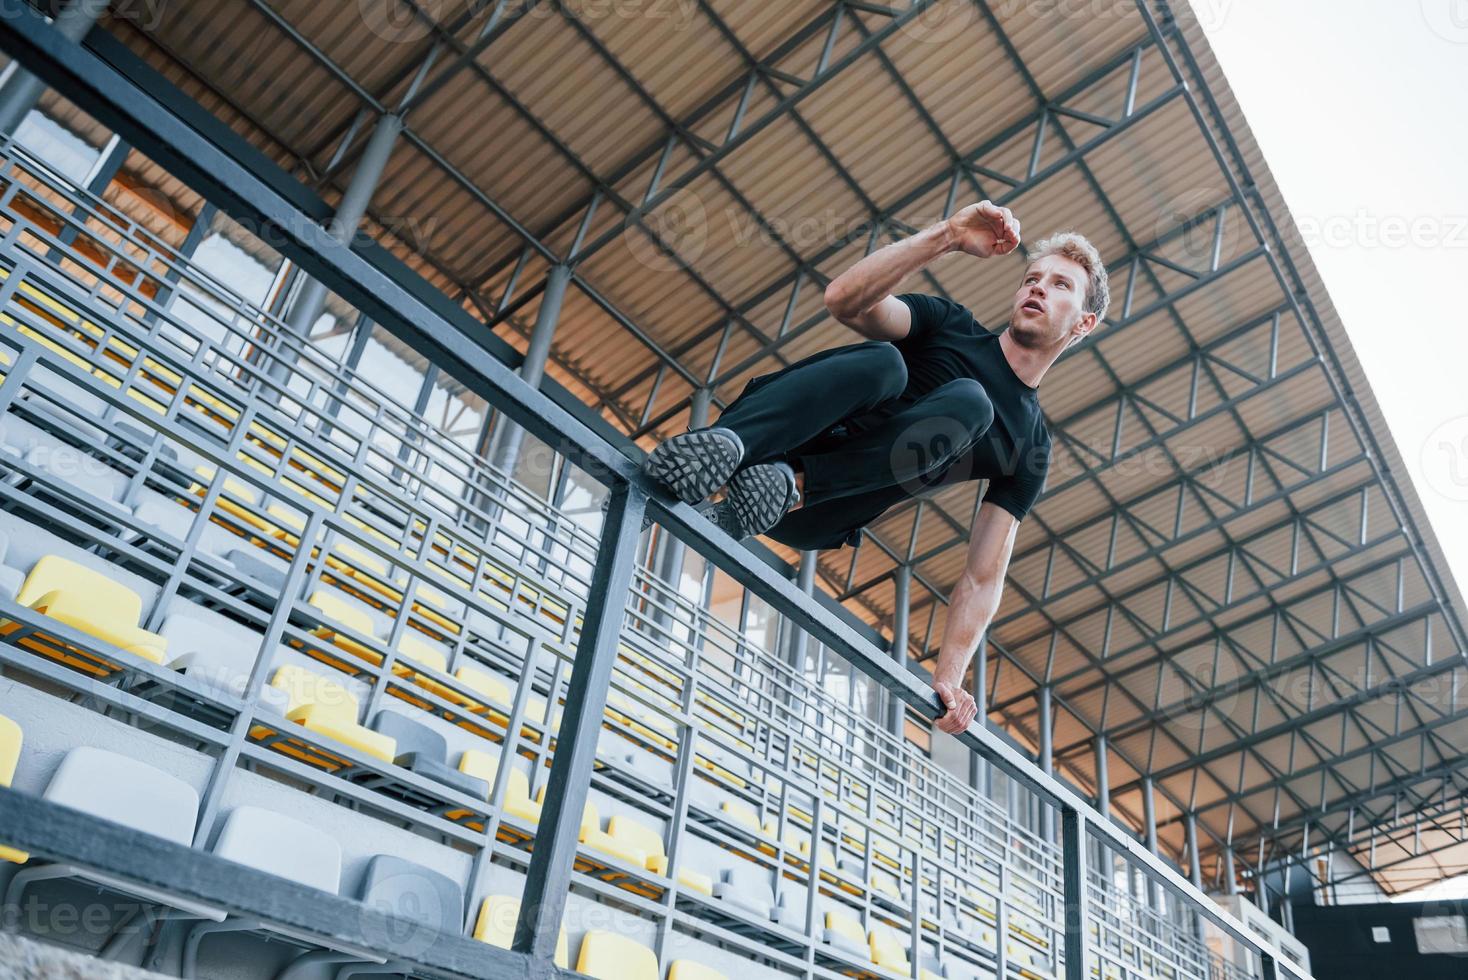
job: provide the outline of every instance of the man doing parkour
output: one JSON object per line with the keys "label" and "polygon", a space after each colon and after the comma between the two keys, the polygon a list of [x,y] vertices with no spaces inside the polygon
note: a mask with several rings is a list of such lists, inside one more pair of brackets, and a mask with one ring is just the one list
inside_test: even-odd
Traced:
{"label": "man doing parkour", "polygon": [[709,515],[736,539],[760,533],[800,550],[823,549],[858,543],[863,528],[902,500],[963,480],[986,479],[988,485],[969,538],[965,567],[954,589],[933,683],[946,709],[937,726],[948,732],[963,731],[978,711],[962,680],[979,640],[997,609],[1018,526],[1042,490],[1050,459],[1050,441],[1036,393],[1041,379],[1066,348],[1089,334],[1104,317],[1110,296],[1106,271],[1092,243],[1069,231],[1035,244],[1013,298],[1007,330],[991,334],[960,304],[928,294],[892,294],[903,280],[940,256],[959,251],[978,258],[1006,255],[1020,246],[1020,224],[1009,210],[985,201],[866,257],[828,284],[825,303],[833,317],[869,340],[822,351],[775,372],[753,378],[714,426],[668,438],[650,454],[645,471],[688,504],[699,504],[724,486],[728,492]]}

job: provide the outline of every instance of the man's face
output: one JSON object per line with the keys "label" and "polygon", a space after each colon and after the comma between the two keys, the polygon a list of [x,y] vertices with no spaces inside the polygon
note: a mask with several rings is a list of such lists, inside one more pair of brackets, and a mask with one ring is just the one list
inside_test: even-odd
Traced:
{"label": "man's face", "polygon": [[1075,336],[1082,335],[1094,326],[1095,316],[1082,310],[1088,282],[1085,268],[1075,261],[1058,254],[1051,254],[1032,262],[1027,269],[1013,298],[1009,327],[1014,340],[1027,347],[1048,348],[1067,343]]}

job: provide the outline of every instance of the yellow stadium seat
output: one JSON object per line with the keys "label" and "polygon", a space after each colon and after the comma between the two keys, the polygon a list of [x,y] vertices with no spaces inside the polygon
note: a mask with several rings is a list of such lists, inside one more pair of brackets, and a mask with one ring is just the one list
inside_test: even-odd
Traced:
{"label": "yellow stadium seat", "polygon": [[418,665],[430,668],[442,673],[447,673],[448,663],[446,655],[442,650],[410,635],[403,635],[398,644],[398,652]]}
{"label": "yellow stadium seat", "polygon": [[587,932],[583,939],[576,967],[578,972],[599,980],[659,980],[660,972],[656,957],[652,950],[620,934],[596,930]]}
{"label": "yellow stadium seat", "polygon": [[360,569],[365,570],[376,576],[385,578],[388,574],[388,565],[379,557],[357,546],[345,541],[338,541],[334,547],[336,553],[348,560]]}
{"label": "yellow stadium seat", "polygon": [[[23,738],[22,730],[16,722],[4,716],[0,716],[0,786],[10,787],[19,759]],[[30,856],[25,852],[0,844],[0,860],[16,863],[25,863]]]}
{"label": "yellow stadium seat", "polygon": [[448,611],[448,599],[443,593],[426,583],[420,581],[417,588],[417,593],[418,598],[442,611]]}
{"label": "yellow stadium seat", "polygon": [[[318,611],[323,618],[349,628],[363,636],[375,637],[371,616],[364,610],[353,606],[343,598],[324,590],[316,590],[309,599],[308,604]],[[326,640],[374,665],[382,663],[382,657],[379,652],[353,639],[344,636],[324,623],[311,634]]]}
{"label": "yellow stadium seat", "polygon": [[[579,830],[580,839],[584,839],[584,835],[599,828],[600,820],[599,813],[594,803],[588,800],[584,807]],[[543,808],[548,789],[548,785],[542,785],[536,794],[536,803]]]}
{"label": "yellow stadium seat", "polygon": [[[493,895],[485,898],[481,906],[473,933],[473,939],[510,950],[521,904],[518,898],[506,896]],[[569,950],[566,932],[563,926],[559,934],[554,959],[554,965],[561,969],[569,969]]]}
{"label": "yellow stadium seat", "polygon": [[698,963],[686,960],[676,960],[671,964],[666,980],[727,980],[725,975],[711,968]]}
{"label": "yellow stadium seat", "polygon": [[480,696],[478,700],[453,692],[444,695],[452,702],[467,706],[473,713],[484,715],[497,724],[504,726],[508,723],[508,715],[503,711],[491,709],[490,704],[507,710],[513,697],[507,684],[496,676],[472,667],[460,666],[453,676],[462,685]]}
{"label": "yellow stadium seat", "polygon": [[894,902],[901,903],[904,899],[897,880],[894,876],[878,869],[874,869],[869,884],[870,889],[875,893],[887,898]]}
{"label": "yellow stadium seat", "polygon": [[852,914],[837,910],[828,910],[825,915],[826,942],[840,947],[854,953],[869,948],[868,939],[859,922]]}
{"label": "yellow stadium seat", "polygon": [[742,802],[725,800],[720,807],[720,812],[731,821],[757,833],[761,830],[757,814],[749,805]]}
{"label": "yellow stadium seat", "polygon": [[885,927],[879,926],[872,929],[869,936],[869,943],[872,962],[879,966],[903,973],[908,973],[910,969],[907,953],[891,930]]}
{"label": "yellow stadium seat", "polygon": [[[823,841],[820,845],[820,862],[823,874],[833,873],[837,867],[837,861],[835,851],[831,844]],[[800,841],[800,851],[803,857],[810,858],[811,848],[809,838]]]}
{"label": "yellow stadium seat", "polygon": [[18,604],[35,610],[153,663],[162,664],[166,661],[167,639],[137,626],[142,614],[142,599],[137,593],[100,572],[56,555],[46,555],[38,560],[26,578],[16,598]]}
{"label": "yellow stadium seat", "polygon": [[[615,815],[610,818],[605,833],[593,827],[585,829],[582,842],[593,848],[609,854],[656,874],[666,876],[668,872],[668,861],[661,836],[645,825],[629,817]],[[690,889],[711,896],[713,892],[712,876],[688,869],[681,869],[678,878],[680,883]]]}
{"label": "yellow stadium seat", "polygon": [[584,823],[579,832],[580,842],[589,848],[614,857],[638,867],[644,867],[647,860],[647,853],[624,836],[614,837],[608,832],[603,831],[596,826],[587,827]]}
{"label": "yellow stadium seat", "polygon": [[[292,530],[298,533],[305,530],[306,520],[295,513],[281,505],[273,503],[266,507],[266,513],[273,518]],[[280,536],[286,536],[283,530]]]}
{"label": "yellow stadium seat", "polygon": [[331,680],[294,665],[284,665],[277,669],[271,681],[271,685],[286,692],[288,697],[287,718],[311,730],[387,762],[393,762],[396,757],[396,740],[360,725],[358,719],[358,702],[345,688]]}
{"label": "yellow stadium seat", "polygon": [[[531,799],[528,778],[523,771],[512,767],[508,773],[503,811],[530,825],[538,824],[542,810],[541,804]],[[498,759],[485,752],[471,749],[463,751],[459,767],[460,771],[483,780],[492,788],[498,769]]]}
{"label": "yellow stadium seat", "polygon": [[[217,506],[222,511],[271,536],[279,536],[282,530],[256,513],[260,498],[254,489],[226,475]],[[213,482],[216,471],[212,466],[200,465],[194,469],[194,474],[206,481]],[[248,456],[241,455],[241,460],[273,480],[273,471]],[[201,484],[194,484],[189,491],[200,498],[204,497],[208,487]]]}
{"label": "yellow stadium seat", "polygon": [[[490,720],[502,725],[507,724],[509,719],[505,711],[491,709],[489,705],[508,710],[514,696],[506,682],[488,672],[471,667],[459,667],[454,676],[460,684],[487,699],[487,703],[482,705],[455,692],[445,691],[444,696],[455,703],[464,704],[477,714],[485,714]],[[544,699],[531,694],[526,700],[524,715],[526,720],[543,725],[545,721],[546,703]],[[521,731],[527,737],[539,742],[541,736],[538,731],[522,725]]]}

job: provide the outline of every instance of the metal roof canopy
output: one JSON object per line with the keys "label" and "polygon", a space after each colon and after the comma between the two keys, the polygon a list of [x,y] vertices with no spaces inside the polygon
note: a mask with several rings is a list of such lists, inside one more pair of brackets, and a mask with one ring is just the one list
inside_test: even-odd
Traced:
{"label": "metal roof canopy", "polygon": [[[648,485],[636,462],[573,415],[519,379],[435,302],[396,281],[380,255],[371,262],[305,217],[293,201],[291,189],[241,163],[186,121],[192,111],[177,94],[163,102],[28,13],[0,21],[0,43],[46,80],[81,100],[97,117],[142,146],[236,219],[247,218],[280,237],[284,252],[407,341],[422,346],[437,364],[461,373],[472,389],[499,405],[514,420],[611,484],[610,542],[599,550],[586,622],[596,627],[582,632],[570,689],[586,693],[587,702],[572,701],[560,737],[569,747],[554,758],[542,823],[555,828],[552,845],[535,851],[527,878],[545,900],[523,902],[514,949],[542,969],[559,927],[565,894],[545,887],[552,874],[563,875],[569,867],[574,828],[559,816],[579,811],[588,787],[574,777],[578,767],[590,765],[591,731],[583,731],[582,719],[600,717],[606,692],[593,681],[616,649],[617,619],[603,614],[607,597],[625,593],[629,556],[644,504],[689,543],[819,641],[832,646],[886,690],[929,717],[938,710],[934,695],[846,622],[752,556],[688,506],[647,497]],[[1083,873],[1085,834],[1095,836],[1149,877],[1179,896],[1199,916],[1259,955],[1263,980],[1299,970],[1151,852],[1090,809],[1086,801],[989,732],[970,727],[961,740],[1061,813],[1066,861],[1064,899],[1069,908],[1084,908],[1088,884]],[[16,819],[18,843],[59,856],[73,854],[77,836],[63,828],[47,834],[45,811],[16,794],[0,792],[0,809]],[[1083,977],[1086,965],[1084,916],[1066,920],[1067,978]],[[169,879],[191,895],[198,886],[193,861]],[[64,375],[77,370],[52,354],[28,352]],[[323,518],[319,511],[307,521],[312,534]]]}
{"label": "metal roof canopy", "polygon": [[[1195,813],[1214,876],[1228,843],[1250,866],[1300,853],[1304,842],[1356,853],[1389,892],[1420,883],[1421,847],[1375,846],[1407,836],[1454,848],[1463,835],[1441,837],[1438,815],[1461,811],[1463,606],[1333,307],[1193,13],[1186,4],[1123,2],[1065,12],[999,0],[924,0],[910,4],[698,0],[641,5],[399,0],[401,19],[346,18],[303,0],[236,0],[164,13],[139,0],[119,0],[102,27],[329,201],[340,198],[376,115],[402,113],[407,125],[367,214],[375,238],[521,350],[552,264],[574,269],[547,372],[644,446],[681,428],[698,387],[723,404],[749,376],[853,337],[821,308],[823,283],[865,252],[983,196],[1012,206],[1031,240],[1070,227],[1096,241],[1112,272],[1114,306],[1103,328],[1059,363],[1041,393],[1057,449],[1047,492],[1022,529],[983,684],[992,717],[1038,749],[1039,687],[1051,687],[1054,764],[1085,788],[1097,785],[1093,738],[1104,733],[1113,807],[1140,827],[1142,776],[1157,787],[1160,845],[1181,855],[1186,813]],[[826,587],[875,626],[892,628],[898,566],[910,568],[907,649],[921,661],[934,655],[980,488],[971,484],[893,509],[859,552],[826,552],[819,568]],[[909,287],[954,297],[999,327],[1022,257],[977,262],[958,256],[938,263]]]}

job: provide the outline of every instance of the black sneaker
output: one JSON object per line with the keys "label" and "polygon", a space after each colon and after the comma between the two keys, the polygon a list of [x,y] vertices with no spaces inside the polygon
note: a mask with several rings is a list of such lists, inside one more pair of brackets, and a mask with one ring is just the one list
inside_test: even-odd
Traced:
{"label": "black sneaker", "polygon": [[737,540],[765,533],[799,502],[795,473],[787,463],[779,462],[753,466],[736,474],[730,482],[727,497],[708,511],[708,516],[723,530]]}
{"label": "black sneaker", "polygon": [[684,502],[691,505],[700,503],[728,482],[745,454],[742,442],[732,430],[717,427],[695,430],[668,438],[655,448],[644,463],[644,472]]}

